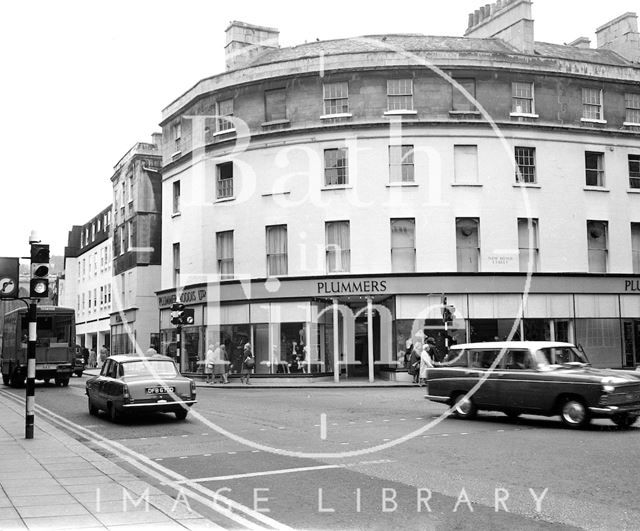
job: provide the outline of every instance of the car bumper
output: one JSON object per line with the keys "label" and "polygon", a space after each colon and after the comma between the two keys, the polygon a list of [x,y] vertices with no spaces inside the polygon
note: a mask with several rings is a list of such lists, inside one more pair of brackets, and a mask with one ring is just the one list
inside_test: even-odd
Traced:
{"label": "car bumper", "polygon": [[432,395],[426,394],[425,397],[427,399],[436,402],[444,403],[448,403],[450,401],[450,397],[446,396]]}
{"label": "car bumper", "polygon": [[197,403],[197,400],[168,401],[161,401],[141,403],[130,403],[122,405],[123,409],[128,410],[158,410],[158,411],[179,409],[184,406],[188,406],[189,407]]}
{"label": "car bumper", "polygon": [[619,414],[627,414],[640,415],[640,404],[636,403],[635,404],[611,406],[589,407],[589,410],[593,416],[604,417],[608,417]]}

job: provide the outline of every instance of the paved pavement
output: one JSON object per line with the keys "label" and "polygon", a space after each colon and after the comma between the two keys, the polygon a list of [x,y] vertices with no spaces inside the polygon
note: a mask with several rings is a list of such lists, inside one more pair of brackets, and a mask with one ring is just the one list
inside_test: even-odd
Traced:
{"label": "paved pavement", "polygon": [[[419,387],[410,381],[411,377],[405,373],[399,373],[398,378],[405,378],[397,381],[377,379],[370,383],[367,377],[346,377],[342,376],[339,382],[334,382],[332,377],[305,377],[289,378],[285,376],[281,377],[271,377],[255,376],[251,378],[249,387],[266,388],[351,388],[382,387]],[[219,378],[215,384],[206,384],[203,375],[186,375],[195,378],[197,387],[244,388],[248,386],[240,382],[239,376],[230,376],[228,384],[222,384]],[[99,369],[85,369],[84,374],[90,376],[99,374]]]}
{"label": "paved pavement", "polygon": [[[0,395],[0,530],[48,529],[61,530],[79,529],[124,531],[152,529],[156,531],[180,529],[178,530],[222,529],[192,509],[188,510],[169,496],[53,426],[41,417],[37,417],[34,439],[25,439],[25,414],[16,403]],[[148,505],[139,502],[147,494]]]}

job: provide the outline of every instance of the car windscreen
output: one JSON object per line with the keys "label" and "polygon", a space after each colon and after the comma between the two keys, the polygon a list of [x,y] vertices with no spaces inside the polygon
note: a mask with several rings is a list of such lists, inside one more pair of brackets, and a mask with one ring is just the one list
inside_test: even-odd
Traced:
{"label": "car windscreen", "polygon": [[554,347],[548,347],[537,350],[536,357],[539,363],[561,365],[569,363],[588,363],[587,359],[580,351],[573,347],[563,346],[558,346]]}
{"label": "car windscreen", "polygon": [[141,376],[164,377],[175,377],[177,374],[176,368],[173,362],[169,360],[143,360],[128,362],[122,364],[123,372],[123,376]]}

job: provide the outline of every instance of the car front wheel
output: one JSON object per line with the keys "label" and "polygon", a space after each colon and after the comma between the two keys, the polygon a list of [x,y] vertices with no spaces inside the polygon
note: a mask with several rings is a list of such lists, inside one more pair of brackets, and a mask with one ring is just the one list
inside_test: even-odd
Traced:
{"label": "car front wheel", "polygon": [[638,419],[638,415],[633,415],[625,413],[622,414],[614,415],[611,420],[619,427],[625,429],[630,427],[634,425]]}
{"label": "car front wheel", "polygon": [[177,410],[174,412],[177,420],[185,420],[188,414],[188,410],[183,408],[184,409]]}
{"label": "car front wheel", "polygon": [[590,420],[590,416],[587,408],[581,400],[570,398],[565,401],[562,405],[560,413],[561,419],[565,426],[575,429],[582,428],[589,424]]}
{"label": "car front wheel", "polygon": [[477,409],[472,399],[467,397],[461,393],[456,396],[454,400],[454,404],[453,408],[454,415],[458,418],[468,420],[475,418],[477,413]]}

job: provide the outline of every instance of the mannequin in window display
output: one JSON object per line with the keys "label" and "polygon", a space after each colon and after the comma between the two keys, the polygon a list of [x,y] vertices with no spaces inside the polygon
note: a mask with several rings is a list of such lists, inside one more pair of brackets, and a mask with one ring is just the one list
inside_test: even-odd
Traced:
{"label": "mannequin in window display", "polygon": [[297,343],[294,340],[293,344],[292,353],[291,372],[304,372],[305,366],[304,367],[305,356],[304,345]]}

